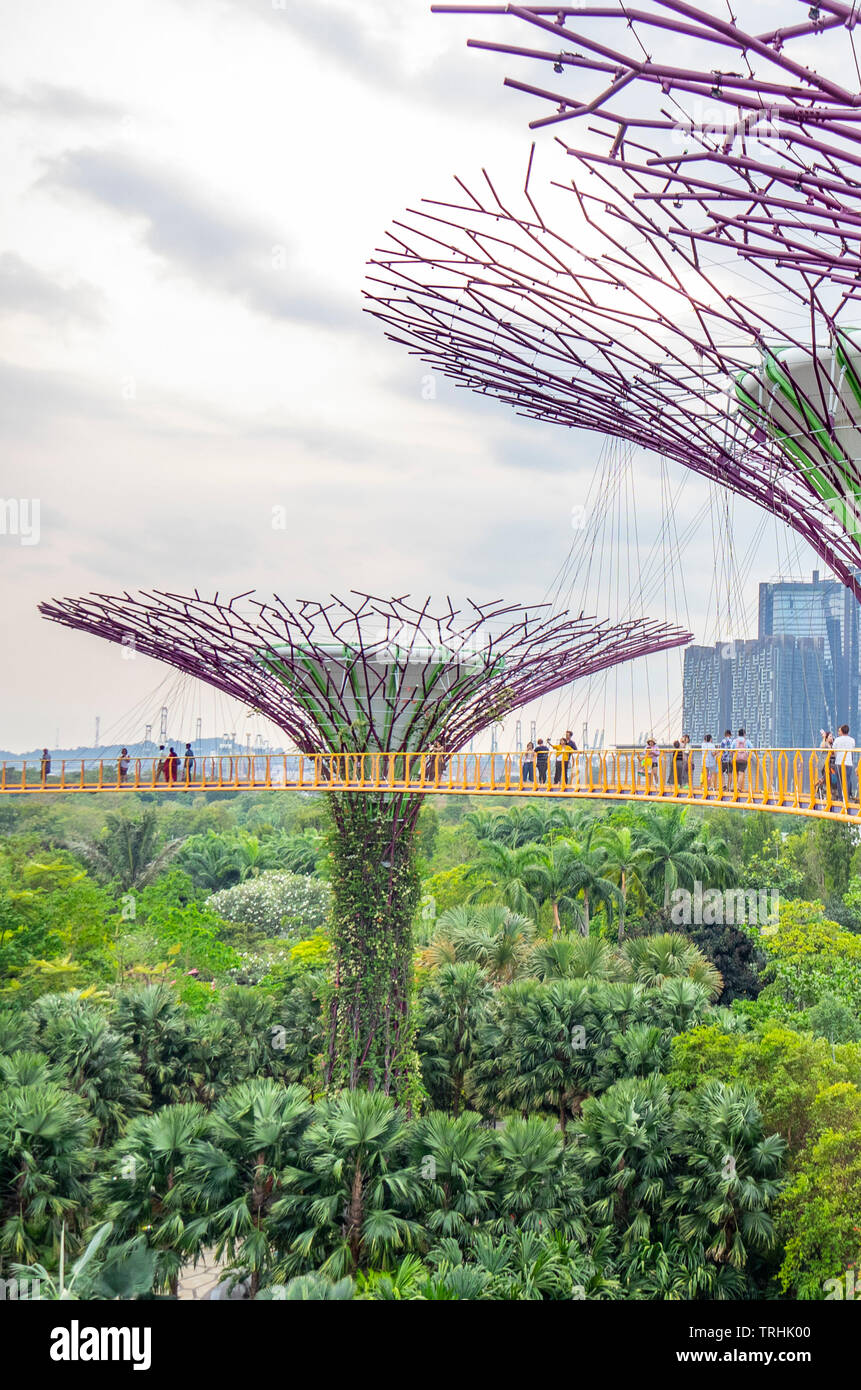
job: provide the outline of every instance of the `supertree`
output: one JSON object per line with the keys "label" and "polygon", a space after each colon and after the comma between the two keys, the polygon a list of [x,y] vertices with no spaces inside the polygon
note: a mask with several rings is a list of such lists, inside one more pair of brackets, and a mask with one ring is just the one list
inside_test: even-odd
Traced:
{"label": "supertree", "polygon": [[[411,604],[406,597],[383,599],[361,594],[319,602],[254,599],[250,593],[221,600],[156,592],[116,596],[97,594],[42,603],[39,610],[46,618],[147,654],[242,700],[282,729],[300,752],[331,755],[335,760],[371,750],[380,758],[433,750],[441,761],[512,710],[544,694],[623,661],[687,643],[691,635],[672,627],[642,619],[611,625],[585,617],[552,616],[547,609],[504,604]],[[334,976],[327,1011],[326,1081],[330,1086],[379,1088],[409,1106],[416,1075],[411,1028],[412,922],[419,896],[414,837],[423,794],[419,791],[328,792],[332,820]]]}
{"label": "supertree", "polygon": [[[471,13],[504,15],[530,27],[541,47],[474,39],[474,46],[501,50],[554,70],[553,88],[510,78],[507,84],[555,105],[532,126],[580,121],[581,144],[553,141],[560,177],[536,193],[532,150],[523,193],[501,197],[488,175],[449,202],[428,203],[398,223],[375,258],[370,295],[391,333],[462,384],[499,396],[529,415],[613,434],[662,453],[756,501],[793,527],[857,593],[854,571],[861,559],[861,346],[850,319],[861,288],[861,94],[791,58],[786,49],[840,33],[847,56],[854,12],[842,5],[814,6],[804,23],[757,37],[740,29],[734,19],[664,0],[636,8],[620,3],[596,7],[436,7]],[[726,71],[728,50],[745,71]],[[682,68],[687,44],[696,62]],[[564,90],[575,76],[577,96]]]}

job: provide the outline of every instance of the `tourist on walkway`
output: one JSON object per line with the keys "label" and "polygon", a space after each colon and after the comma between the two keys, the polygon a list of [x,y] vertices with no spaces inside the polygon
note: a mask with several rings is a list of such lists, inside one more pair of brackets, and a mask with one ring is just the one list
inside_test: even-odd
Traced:
{"label": "tourist on walkway", "polygon": [[838,736],[833,742],[835,770],[837,774],[840,792],[844,799],[854,798],[854,750],[856,746],[855,740],[849,733],[848,723],[840,726]]}
{"label": "tourist on walkway", "polygon": [[815,789],[816,796],[824,799],[827,786],[830,780],[832,759],[831,752],[834,741],[834,735],[829,731],[821,729],[820,753],[817,760],[817,775]]}
{"label": "tourist on walkway", "polygon": [[174,785],[177,779],[179,766],[179,758],[174,749],[171,745],[169,755],[165,761],[164,766],[165,779],[169,786]]}
{"label": "tourist on walkway", "polygon": [[672,792],[679,792],[686,784],[686,757],[679,740],[675,740],[673,744],[673,751],[671,761],[671,773],[673,785]]}
{"label": "tourist on walkway", "polygon": [[692,779],[692,749],[690,735],[683,732],[679,745],[682,751],[681,772],[681,779],[686,787]]}
{"label": "tourist on walkway", "polygon": [[567,786],[570,776],[570,769],[572,753],[577,751],[572,735],[569,729],[553,746],[555,755],[554,776],[553,781],[555,785]]}
{"label": "tourist on walkway", "polygon": [[566,785],[572,781],[575,763],[572,755],[578,751],[576,743],[573,738],[573,733],[570,729],[566,731],[563,741],[564,747],[571,751],[563,755],[563,772]]}
{"label": "tourist on walkway", "polygon": [[549,752],[549,747],[542,738],[539,738],[536,747],[536,761],[538,780],[539,784],[546,785],[548,768]]}
{"label": "tourist on walkway", "polygon": [[735,765],[738,791],[742,793],[745,789],[745,780],[747,771],[749,754],[749,747],[744,728],[739,728],[735,744]]}
{"label": "tourist on walkway", "polygon": [[130,764],[130,760],[127,748],[123,747],[118,762],[118,775],[119,783],[122,784],[126,781]]}
{"label": "tourist on walkway", "polygon": [[191,744],[186,742],[183,763],[183,775],[186,785],[193,779],[195,768],[195,758]]}
{"label": "tourist on walkway", "polygon": [[164,776],[166,776],[165,769],[165,749],[164,745],[159,745],[159,757],[156,768],[155,781],[157,782]]}
{"label": "tourist on walkway", "polygon": [[731,788],[732,784],[733,758],[734,741],[732,736],[731,729],[726,729],[719,746],[721,751],[720,760],[720,765],[722,777],[722,786]]}
{"label": "tourist on walkway", "polygon": [[653,737],[648,737],[642,759],[642,764],[645,776],[645,788],[647,796],[653,789],[653,779],[657,770],[657,760],[659,756],[659,752],[656,741]]}
{"label": "tourist on walkway", "polygon": [[717,763],[713,739],[710,733],[704,735],[702,746],[703,768],[703,777],[707,791],[715,790],[717,782]]}
{"label": "tourist on walkway", "polygon": [[46,782],[47,778],[51,772],[51,758],[48,748],[43,748],[41,758],[41,781],[43,786]]}
{"label": "tourist on walkway", "polygon": [[534,785],[534,768],[535,754],[534,745],[531,741],[527,743],[526,748],[521,760],[521,774],[523,785],[527,784]]}

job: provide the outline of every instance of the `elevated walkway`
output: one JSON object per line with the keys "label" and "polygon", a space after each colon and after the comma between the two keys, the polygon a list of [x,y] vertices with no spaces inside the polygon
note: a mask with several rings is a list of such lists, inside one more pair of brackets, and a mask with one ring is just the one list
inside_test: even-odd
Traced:
{"label": "elevated walkway", "polygon": [[565,801],[593,800],[692,805],[768,811],[851,822],[860,819],[855,770],[837,766],[823,773],[820,749],[751,749],[747,766],[718,767],[709,782],[698,751],[680,759],[665,749],[649,764],[641,749],[616,749],[571,753],[563,771],[552,753],[546,768],[535,763],[531,775],[521,753],[462,753],[234,754],[197,758],[187,766],[181,758],[174,772],[156,758],[130,758],[125,769],[118,759],[53,761],[49,772],[38,763],[3,763],[0,769],[0,796],[157,793],[232,790],[278,790],[405,793],[482,796],[553,796]]}

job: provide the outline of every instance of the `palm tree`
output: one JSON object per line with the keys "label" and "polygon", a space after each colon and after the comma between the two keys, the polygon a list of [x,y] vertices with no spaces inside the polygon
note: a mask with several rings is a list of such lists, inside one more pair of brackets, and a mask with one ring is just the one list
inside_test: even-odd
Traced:
{"label": "palm tree", "polygon": [[[562,840],[548,848],[539,848],[529,868],[529,878],[542,900],[550,902],[553,915],[553,933],[556,937],[561,929],[560,908],[577,912],[579,930],[585,937],[589,935],[591,910],[596,905],[602,905],[611,920],[613,907],[620,901],[620,891],[604,872],[605,857],[602,850],[588,848],[578,843]],[[576,901],[581,895],[583,902],[582,913]]]}
{"label": "palm tree", "polygon": [[468,811],[463,817],[463,824],[469,826],[476,840],[483,841],[492,838],[495,825],[500,813],[483,808],[476,811]]}
{"label": "palm tree", "polygon": [[498,1216],[493,1229],[498,1233],[518,1228],[526,1231],[558,1231],[568,1240],[585,1242],[588,1228],[585,1217],[583,1189],[570,1149],[565,1148],[563,1136],[551,1120],[534,1115],[526,1118],[511,1118],[497,1135],[496,1139],[501,1166],[497,1202]]}
{"label": "palm tree", "polygon": [[177,1181],[192,1150],[192,1145],[203,1137],[207,1116],[202,1104],[163,1105],[155,1114],[135,1117],[113,1149],[101,1185],[106,1204],[105,1216],[115,1224],[112,1242],[135,1239],[142,1229],[147,1229],[151,1248],[157,1252],[155,1282],[157,1287],[168,1287],[175,1296],[184,1257],[198,1254],[204,1242],[204,1230],[199,1224],[189,1232],[186,1228],[190,1213],[182,1207],[186,1194]]}
{"label": "palm tree", "polygon": [[116,997],[114,1019],[117,1030],[126,1037],[140,1060],[140,1070],[149,1091],[154,1108],[180,1101],[190,1101],[197,1094],[192,1072],[193,1056],[193,1041],[186,1017],[180,1008],[172,990],[168,985],[160,983],[123,989]]}
{"label": "palm tree", "polygon": [[581,818],[579,813],[564,807],[531,804],[524,807],[513,807],[506,814],[494,816],[490,824],[491,838],[512,848],[518,848],[524,845],[544,841],[554,831],[569,832],[577,827]]}
{"label": "palm tree", "polygon": [[704,1086],[692,1097],[690,1109],[679,1128],[687,1166],[667,1204],[678,1216],[679,1234],[685,1241],[700,1241],[713,1261],[743,1269],[751,1252],[766,1252],[775,1242],[772,1218],[768,1210],[781,1191],[780,1170],[786,1143],[777,1133],[766,1137],[756,1099],[743,1086],[713,1081]]}
{"label": "palm tree", "polygon": [[[272,1205],[272,1230],[285,1252],[276,1270],[279,1277],[313,1267],[326,1276],[339,1279],[371,1264],[378,1265],[395,1251],[418,1242],[423,1229],[407,1215],[420,1196],[420,1175],[409,1160],[405,1114],[381,1091],[354,1090],[317,1103],[312,1121],[302,1140],[296,1174],[285,1174],[285,1195]],[[279,1238],[279,1222],[285,1227]]]}
{"label": "palm tree", "polygon": [[190,1143],[179,1180],[178,1204],[194,1215],[187,1217],[187,1239],[194,1247],[213,1246],[218,1259],[224,1254],[250,1277],[252,1298],[258,1292],[262,1274],[272,1263],[269,1218],[273,1206],[284,1190],[282,1173],[296,1167],[300,1141],[314,1113],[307,1091],[301,1085],[284,1086],[272,1080],[254,1079],[232,1087],[209,1114],[203,1136]]}
{"label": "palm tree", "polygon": [[439,931],[448,935],[458,960],[476,961],[494,984],[508,983],[523,974],[529,967],[531,949],[535,934],[534,922],[501,904],[488,904],[443,914],[439,920]]}
{"label": "palm tree", "polygon": [[423,996],[426,1038],[445,1067],[452,1113],[456,1118],[463,1102],[465,1078],[474,1063],[482,1031],[486,1023],[492,991],[479,964],[472,960],[442,965],[436,973],[433,983]]}
{"label": "palm tree", "polygon": [[49,994],[41,997],[34,1006],[33,1014],[39,1025],[38,1044],[64,1074],[68,1088],[84,1099],[98,1123],[94,1146],[113,1143],[127,1120],[147,1107],[148,1099],[139,1070],[139,1059],[120,1032],[113,1028],[104,1013],[71,994]]}
{"label": "palm tree", "polygon": [[69,849],[87,862],[96,876],[104,882],[116,881],[124,892],[145,887],[159,876],[179,851],[184,842],[182,837],[172,839],[160,848],[157,815],[155,807],[147,807],[137,820],[120,813],[107,813],[105,829],[97,840],[72,840],[68,842]]}
{"label": "palm tree", "polygon": [[467,876],[483,875],[490,880],[490,884],[484,883],[474,890],[468,901],[486,900],[488,893],[512,910],[525,916],[537,915],[537,903],[529,886],[529,872],[539,847],[528,845],[513,849],[492,840],[486,840],[481,844],[477,861]]}
{"label": "palm tree", "polygon": [[53,1252],[64,1228],[75,1228],[85,1208],[87,1193],[86,1180],[93,1163],[92,1142],[95,1125],[82,1100],[52,1081],[38,1080],[31,1084],[5,1086],[0,1096],[0,1255],[31,1264]]}
{"label": "palm tree", "polygon": [[579,1112],[582,1101],[591,1091],[600,1053],[600,1022],[594,985],[589,981],[564,979],[536,986],[522,998],[521,1007],[510,1015],[500,1062],[499,1098],[524,1112],[546,1108],[556,1115],[564,1138],[569,1117]]}
{"label": "palm tree", "polygon": [[668,809],[652,809],[643,816],[641,823],[641,845],[649,854],[649,879],[657,891],[662,891],[664,912],[669,911],[672,893],[679,885],[692,890],[697,879],[729,882],[732,875],[732,866],[727,846],[722,840],[703,837],[702,827],[688,817],[688,807]]}
{"label": "palm tree", "polygon": [[604,875],[618,886],[620,893],[618,940],[621,945],[625,934],[625,918],[628,894],[632,890],[644,891],[644,879],[652,860],[651,851],[639,842],[634,830],[629,826],[609,826],[599,831],[597,837],[600,848],[604,851]]}
{"label": "palm tree", "polygon": [[530,960],[531,971],[541,980],[564,979],[614,979],[620,975],[620,964],[616,954],[604,939],[579,937],[573,938],[558,938],[538,943],[533,949]]}
{"label": "palm tree", "polygon": [[674,1171],[674,1100],[663,1078],[652,1074],[644,1078],[632,1077],[621,1079],[603,1093],[584,1102],[578,1156],[586,1174],[586,1187],[594,1219],[602,1226],[612,1222],[621,1236],[623,1252],[651,1237],[654,1223],[660,1220],[672,1186]]}
{"label": "palm tree", "polygon": [[675,979],[688,979],[701,986],[707,997],[713,1001],[720,995],[723,984],[721,975],[694,943],[680,933],[662,933],[627,941],[619,953],[626,975],[642,984],[660,988],[668,981]]}
{"label": "palm tree", "polygon": [[234,886],[241,880],[241,867],[234,842],[210,829],[203,835],[192,836],[185,842],[180,859],[181,867],[189,874],[197,888],[211,892]]}
{"label": "palm tree", "polygon": [[499,1165],[495,1152],[494,1133],[483,1126],[479,1114],[449,1115],[441,1111],[432,1111],[414,1123],[410,1132],[410,1149],[412,1160],[422,1179],[420,1206],[423,1224],[434,1237],[447,1237],[466,1242],[473,1236],[475,1224],[484,1218],[492,1206]]}

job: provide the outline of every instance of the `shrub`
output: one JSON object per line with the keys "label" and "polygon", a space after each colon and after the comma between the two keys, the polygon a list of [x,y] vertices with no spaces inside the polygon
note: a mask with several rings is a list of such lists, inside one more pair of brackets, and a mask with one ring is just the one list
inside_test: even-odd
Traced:
{"label": "shrub", "polygon": [[268,937],[279,936],[310,937],[325,924],[330,908],[331,890],[327,884],[314,877],[273,871],[264,873],[232,888],[215,893],[206,900],[206,906],[227,921],[245,926],[251,935]]}

